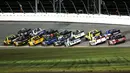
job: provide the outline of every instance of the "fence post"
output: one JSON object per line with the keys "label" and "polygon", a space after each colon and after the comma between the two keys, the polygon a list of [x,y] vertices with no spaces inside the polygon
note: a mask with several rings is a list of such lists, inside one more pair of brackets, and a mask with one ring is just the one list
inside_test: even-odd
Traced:
{"label": "fence post", "polygon": [[62,3],[62,5],[66,13],[67,13],[67,11],[64,5],[64,3]]}
{"label": "fence post", "polygon": [[59,13],[61,13],[61,2],[63,1],[59,0]]}
{"label": "fence post", "polygon": [[88,12],[89,14],[89,0],[87,0]]}
{"label": "fence post", "polygon": [[44,11],[45,13],[46,11],[41,1],[40,2],[40,3]]}
{"label": "fence post", "polygon": [[57,1],[53,0],[53,12],[56,12],[55,2]]}
{"label": "fence post", "polygon": [[123,1],[126,7],[128,14],[129,17],[130,15],[130,13],[127,5],[125,1]]}
{"label": "fence post", "polygon": [[115,1],[112,2],[115,4],[118,14],[119,16],[120,14],[120,13],[118,9],[117,5]]}
{"label": "fence post", "polygon": [[102,0],[104,7],[105,5],[106,10],[108,15],[110,15],[107,8],[106,3],[103,1]]}
{"label": "fence post", "polygon": [[94,12],[95,14],[95,9],[98,14],[98,10],[95,3],[95,1],[96,0],[92,1],[94,5]]}
{"label": "fence post", "polygon": [[99,0],[99,16],[101,13],[101,0]]}
{"label": "fence post", "polygon": [[72,0],[69,1],[72,3],[72,4],[74,8],[76,13],[78,13],[77,9],[76,9],[75,5]]}
{"label": "fence post", "polygon": [[37,13],[38,9],[38,0],[35,0],[35,13]]}
{"label": "fence post", "polygon": [[80,1],[82,2],[86,12],[87,13],[89,14],[87,10],[86,6],[83,0]]}
{"label": "fence post", "polygon": [[7,1],[5,1],[8,6],[9,7],[11,12],[14,13],[11,7]]}
{"label": "fence post", "polygon": [[35,12],[30,2],[28,1],[29,4],[33,11],[34,12]]}
{"label": "fence post", "polygon": [[3,13],[1,9],[0,7],[1,14],[2,13]]}
{"label": "fence post", "polygon": [[23,13],[25,13],[20,2],[17,1],[18,4],[20,8],[20,11],[21,9]]}

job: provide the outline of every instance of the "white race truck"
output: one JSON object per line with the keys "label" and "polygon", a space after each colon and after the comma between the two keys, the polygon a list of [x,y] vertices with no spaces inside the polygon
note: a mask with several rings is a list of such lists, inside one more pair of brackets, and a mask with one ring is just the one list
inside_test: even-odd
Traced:
{"label": "white race truck", "polygon": [[64,43],[65,47],[67,47],[75,45],[80,43],[81,41],[81,39],[79,38],[75,38],[74,37],[66,39]]}
{"label": "white race truck", "polygon": [[40,33],[44,32],[44,29],[40,28],[35,28],[35,30],[34,28],[30,34],[31,36],[35,36],[39,34]]}
{"label": "white race truck", "polygon": [[98,36],[92,37],[92,40],[89,41],[89,45],[91,46],[98,45],[98,44],[106,42],[107,40],[105,36],[100,36],[102,35]]}
{"label": "white race truck", "polygon": [[77,38],[81,38],[85,36],[85,32],[80,30],[77,30],[71,33],[71,37]]}

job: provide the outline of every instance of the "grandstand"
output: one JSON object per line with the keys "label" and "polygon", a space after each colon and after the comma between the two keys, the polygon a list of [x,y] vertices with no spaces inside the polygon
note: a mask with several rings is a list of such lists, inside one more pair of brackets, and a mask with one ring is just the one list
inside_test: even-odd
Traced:
{"label": "grandstand", "polygon": [[[99,12],[99,0],[37,0],[37,6],[37,12],[42,12],[46,13],[46,12],[63,13],[77,13],[77,14],[81,13],[88,14],[98,14]],[[13,12],[25,13],[36,12],[35,4],[36,4],[35,2],[36,0],[3,0],[5,1],[1,1],[0,6],[0,12],[2,13],[6,13],[10,12],[15,13]],[[115,15],[130,15],[130,4],[129,6],[130,1],[128,0],[101,0],[101,12],[102,14]]]}

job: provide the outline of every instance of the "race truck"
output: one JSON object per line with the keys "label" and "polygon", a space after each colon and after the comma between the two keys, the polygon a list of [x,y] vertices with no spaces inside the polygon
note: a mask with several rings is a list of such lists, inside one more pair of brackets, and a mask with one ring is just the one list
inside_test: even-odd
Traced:
{"label": "race truck", "polygon": [[76,30],[76,31],[71,33],[71,37],[77,38],[81,38],[85,36],[85,32],[80,30]]}
{"label": "race truck", "polygon": [[68,38],[71,37],[72,31],[64,30],[60,32],[61,37],[60,35],[60,37]]}
{"label": "race truck", "polygon": [[56,41],[52,44],[55,46],[60,46],[64,45],[64,43],[67,38],[62,35],[57,37],[57,41]]}
{"label": "race truck", "polygon": [[15,47],[16,46],[20,46],[25,45],[28,43],[28,38],[25,37],[25,36],[22,36],[18,37],[14,42]]}
{"label": "race truck", "polygon": [[48,29],[47,32],[47,34],[58,33],[60,32],[57,30],[52,29]]}
{"label": "race truck", "polygon": [[67,47],[75,45],[80,43],[81,41],[81,39],[79,38],[70,37],[72,38],[67,38],[64,43],[64,46]]}
{"label": "race truck", "polygon": [[16,35],[9,35],[11,36],[7,36],[4,41],[4,45],[12,45],[14,41],[18,36]]}
{"label": "race truck", "polygon": [[57,37],[58,41],[54,42],[54,44],[52,45],[56,46],[60,46],[64,45],[66,39],[73,37],[72,36],[71,37],[72,31],[65,30],[61,32],[60,31],[60,36]]}
{"label": "race truck", "polygon": [[37,35],[40,36],[46,33],[46,30],[45,30],[41,28],[36,28],[32,30],[30,34],[32,37]]}
{"label": "race truck", "polygon": [[89,45],[92,46],[98,45],[98,44],[106,42],[108,40],[104,37],[106,36],[104,36],[98,35],[100,36],[95,36],[91,38],[93,39],[89,41]]}
{"label": "race truck", "polygon": [[50,35],[51,37],[55,37],[60,35],[59,31],[58,30],[48,29],[46,35]]}
{"label": "race truck", "polygon": [[60,33],[60,35],[64,35],[71,34],[72,31],[64,30],[63,29]]}
{"label": "race truck", "polygon": [[42,42],[43,47],[44,46],[51,45],[58,40],[57,37],[53,37],[50,36],[46,37],[45,36],[45,41]]}
{"label": "race truck", "polygon": [[107,39],[111,38],[109,37],[115,34],[121,33],[122,32],[118,29],[109,29],[111,30],[107,30],[104,35]]}
{"label": "race truck", "polygon": [[34,46],[43,42],[44,40],[44,38],[39,36],[35,36],[30,39],[28,41],[29,46]]}
{"label": "race truck", "polygon": [[44,28],[41,32],[37,33],[38,36],[42,36],[46,34],[46,30]]}
{"label": "race truck", "polygon": [[117,45],[115,44],[121,43],[126,41],[126,37],[120,33],[118,33],[118,34],[110,36],[110,39],[108,41],[108,45]]}
{"label": "race truck", "polygon": [[102,32],[98,30],[94,29],[96,30],[92,30],[85,35],[85,39],[88,40],[92,40],[93,37],[102,35]]}
{"label": "race truck", "polygon": [[23,36],[28,37],[30,34],[32,30],[31,29],[23,28],[17,32],[18,37],[19,36]]}

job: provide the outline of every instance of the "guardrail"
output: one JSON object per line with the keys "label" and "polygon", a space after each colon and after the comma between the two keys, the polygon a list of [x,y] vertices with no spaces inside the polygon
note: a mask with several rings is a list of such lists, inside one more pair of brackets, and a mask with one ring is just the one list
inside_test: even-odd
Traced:
{"label": "guardrail", "polygon": [[111,24],[119,24],[126,25],[130,25],[130,17],[128,16],[123,16],[109,15],[111,16],[107,15],[103,15],[93,14],[95,15],[89,14],[73,14],[57,13],[0,13],[0,21],[51,21],[66,22],[76,22],[91,23],[96,23]]}

